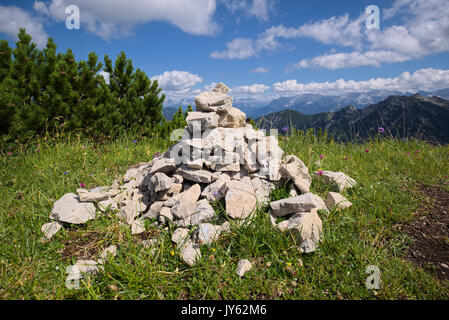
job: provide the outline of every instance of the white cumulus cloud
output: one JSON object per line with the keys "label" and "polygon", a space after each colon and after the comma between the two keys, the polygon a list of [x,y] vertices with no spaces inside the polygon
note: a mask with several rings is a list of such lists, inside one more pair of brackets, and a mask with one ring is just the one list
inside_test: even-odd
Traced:
{"label": "white cumulus cloud", "polygon": [[350,22],[348,14],[340,17],[334,17],[314,23],[305,24],[297,28],[288,28],[282,25],[272,27],[259,34],[256,39],[242,38],[237,38],[231,41],[226,44],[226,50],[212,52],[211,57],[215,58],[230,59],[245,59],[259,55],[263,50],[272,51],[277,49],[282,45],[277,39],[289,39],[309,37],[326,44],[337,44],[343,46],[356,47],[360,47],[362,39],[361,26],[362,17]]}
{"label": "white cumulus cloud", "polygon": [[191,100],[202,91],[199,89],[193,89],[194,86],[203,81],[202,77],[196,74],[193,74],[187,71],[182,71],[174,70],[172,71],[166,71],[162,74],[152,77],[151,80],[157,80],[160,88],[162,88],[163,92],[166,96],[166,103],[171,104],[176,103],[182,100],[189,99]]}
{"label": "white cumulus cloud", "polygon": [[227,44],[227,49],[222,51],[213,51],[210,56],[217,59],[245,59],[256,55],[258,50],[254,47],[254,43],[251,39],[241,38],[237,38]]}
{"label": "white cumulus cloud", "polygon": [[63,21],[68,17],[65,13],[65,8],[70,5],[76,5],[80,8],[81,28],[86,28],[91,32],[105,39],[129,35],[135,26],[153,21],[164,21],[176,26],[185,32],[190,34],[201,35],[212,35],[218,33],[219,27],[212,18],[216,10],[216,0],[133,0],[121,1],[99,0],[51,0],[50,2],[36,1],[33,8],[43,14],[48,15],[56,21]]}
{"label": "white cumulus cloud", "polygon": [[265,21],[269,20],[269,13],[273,8],[274,4],[274,0],[220,0],[219,2],[225,6],[231,13],[242,12],[248,16],[255,16],[258,20]]}
{"label": "white cumulus cloud", "polygon": [[235,87],[231,90],[233,94],[237,93],[244,94],[261,94],[268,90],[271,87],[261,84],[255,84],[251,85],[241,86]]}
{"label": "white cumulus cloud", "polygon": [[392,18],[397,18],[395,24],[385,27],[381,25],[380,29],[367,29],[365,25],[366,12],[352,19],[346,14],[304,24],[297,27],[287,27],[283,25],[274,26],[265,30],[253,39],[245,38],[245,54],[241,54],[243,49],[235,39],[227,43],[227,50],[215,51],[210,55],[214,58],[233,59],[245,59],[259,56],[264,50],[273,51],[283,46],[282,39],[294,39],[309,38],[326,45],[332,46],[352,48],[353,52],[334,52],[300,60],[294,66],[300,68],[321,67],[334,70],[340,68],[364,66],[379,66],[385,63],[394,63],[421,58],[436,53],[449,52],[449,7],[446,0],[396,0],[390,7],[385,9],[381,20],[382,24]]}
{"label": "white cumulus cloud", "polygon": [[25,28],[27,33],[32,36],[32,41],[40,48],[45,47],[48,37],[48,36],[44,29],[42,21],[28,12],[16,6],[4,6],[0,5],[0,32],[5,34],[13,38],[17,39],[17,35],[19,32],[20,28]]}
{"label": "white cumulus cloud", "polygon": [[321,82],[299,83],[294,79],[278,82],[273,84],[273,89],[278,92],[285,94],[320,93],[333,94],[339,94],[347,92],[367,92],[371,90],[395,90],[404,92],[408,91],[411,92],[421,90],[432,90],[449,87],[449,70],[427,68],[418,70],[413,73],[405,72],[394,78],[374,78],[364,81],[344,80],[343,78],[333,82]]}
{"label": "white cumulus cloud", "polygon": [[319,42],[330,45],[338,45],[348,47],[360,47],[363,38],[362,27],[362,23],[364,23],[365,19],[363,15],[352,21],[349,18],[349,14],[344,14],[344,15],[337,17],[336,16],[316,22],[305,24],[297,28],[286,28],[285,26],[281,25],[268,29],[264,32],[262,37],[267,37],[269,36],[279,38],[311,38]]}
{"label": "white cumulus cloud", "polygon": [[187,71],[179,71],[175,70],[173,71],[166,71],[162,74],[154,76],[151,80],[157,80],[161,88],[165,91],[178,91],[188,90],[197,84],[202,82],[203,80],[199,75],[191,73]]}
{"label": "white cumulus cloud", "polygon": [[[363,66],[379,66],[385,63],[393,63],[416,59],[432,54],[444,52],[449,52],[449,7],[446,0],[396,0],[391,7],[383,11],[383,21],[396,17],[404,24],[397,24],[377,30],[369,30],[364,27],[362,33],[347,34],[348,43],[354,42],[354,47],[357,51],[346,53],[323,55],[299,61],[295,66],[299,68],[310,67],[321,67],[329,69]],[[355,23],[364,24],[363,18],[352,21],[348,20],[340,26],[335,25],[334,35],[337,35],[348,26]],[[332,41],[326,44],[341,45],[340,41]],[[361,49],[356,45],[363,39]]]}
{"label": "white cumulus cloud", "polygon": [[324,68],[332,70],[349,67],[370,66],[380,67],[384,63],[388,63],[403,62],[412,59],[412,56],[394,51],[378,50],[368,50],[370,51],[362,52],[355,51],[348,53],[337,53],[318,56],[311,59],[304,59],[295,64],[294,67],[298,69],[303,68]]}

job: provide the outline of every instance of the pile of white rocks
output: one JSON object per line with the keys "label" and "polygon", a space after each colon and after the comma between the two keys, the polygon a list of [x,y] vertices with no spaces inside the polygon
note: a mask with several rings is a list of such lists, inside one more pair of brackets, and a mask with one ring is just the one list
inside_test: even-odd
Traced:
{"label": "pile of white rocks", "polygon": [[[200,245],[210,244],[222,234],[230,230],[229,219],[241,223],[253,217],[258,207],[269,205],[271,210],[267,213],[274,227],[282,231],[288,230],[297,235],[300,250],[306,253],[314,251],[322,237],[322,223],[317,211],[347,207],[352,204],[339,193],[330,192],[325,200],[309,191],[312,179],[308,169],[300,159],[293,155],[284,156],[275,135],[266,135],[263,130],[255,130],[252,125],[247,123],[245,113],[232,106],[232,98],[227,95],[229,89],[221,82],[211,91],[203,92],[196,97],[196,111],[188,114],[186,127],[171,136],[178,141],[163,154],[147,163],[140,163],[130,168],[124,176],[123,181],[116,181],[111,187],[101,187],[90,190],[80,189],[65,195],[54,203],[50,216],[51,222],[44,225],[41,229],[49,239],[65,224],[84,224],[106,210],[114,210],[119,218],[130,227],[132,234],[145,233],[144,219],[152,219],[153,223],[172,232],[172,241],[178,245],[182,259],[191,266],[201,256]],[[355,185],[356,181],[341,172],[320,171],[319,177],[323,182],[335,186],[335,191],[341,192]],[[292,184],[291,197],[269,203],[271,191],[275,189],[275,183],[286,179]],[[210,204],[222,202],[226,212],[226,219],[220,218]],[[157,248],[157,238],[144,241],[145,246]],[[246,261],[240,265],[249,270]]]}

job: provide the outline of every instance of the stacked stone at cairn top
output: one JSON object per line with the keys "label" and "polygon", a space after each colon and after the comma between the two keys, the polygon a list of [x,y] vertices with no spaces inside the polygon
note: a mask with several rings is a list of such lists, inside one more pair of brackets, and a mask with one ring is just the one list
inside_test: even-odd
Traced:
{"label": "stacked stone at cairn top", "polygon": [[[191,113],[186,121],[190,122],[202,117],[213,120],[209,125],[213,125],[215,127],[224,127],[231,128],[244,127],[246,124],[246,114],[240,110],[232,106],[232,98],[225,94],[230,90],[227,86],[220,82],[212,91],[206,91],[197,96],[195,101],[196,107],[198,112]],[[205,126],[207,129],[208,125]]]}
{"label": "stacked stone at cairn top", "polygon": [[[272,224],[280,230],[294,231],[298,235],[300,251],[311,252],[315,250],[322,235],[322,226],[317,211],[337,206],[343,200],[345,207],[351,205],[342,195],[331,193],[325,203],[319,196],[309,192],[311,177],[308,169],[298,157],[290,155],[283,160],[283,152],[279,146],[276,136],[267,136],[263,130],[256,130],[246,122],[246,114],[232,106],[233,99],[227,95],[229,88],[221,82],[211,91],[203,92],[195,98],[196,111],[188,114],[186,128],[171,135],[181,139],[160,156],[147,163],[139,163],[128,170],[123,179],[123,186],[118,180],[110,187],[101,187],[90,190],[78,189],[76,194],[66,194],[54,204],[50,217],[54,221],[43,226],[42,230],[49,239],[61,228],[63,223],[79,224],[95,218],[97,214],[96,204],[100,212],[111,208],[123,222],[129,225],[133,234],[145,233],[143,219],[154,219],[157,227],[172,226],[172,241],[178,245],[182,259],[192,266],[201,254],[199,246],[216,240],[222,233],[230,230],[230,221],[241,222],[253,216],[258,206],[268,204],[271,192],[275,187],[275,183],[281,180],[288,180],[292,185],[291,197],[270,203],[271,210],[268,214]],[[339,193],[355,185],[355,181],[343,173],[326,171],[323,182],[336,185]],[[222,200],[227,217],[219,217],[211,205]],[[157,248],[157,239],[146,240],[145,245]],[[276,224],[276,217],[285,217],[289,219]]]}

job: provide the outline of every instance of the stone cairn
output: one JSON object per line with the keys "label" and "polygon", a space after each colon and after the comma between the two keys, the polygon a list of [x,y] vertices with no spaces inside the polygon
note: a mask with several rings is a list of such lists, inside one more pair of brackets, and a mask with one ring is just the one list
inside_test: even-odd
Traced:
{"label": "stone cairn", "polygon": [[[329,192],[325,201],[309,191],[312,180],[308,169],[298,157],[290,154],[284,157],[276,136],[265,134],[264,130],[255,130],[252,125],[247,123],[245,113],[232,106],[232,98],[227,95],[229,88],[220,82],[212,91],[206,91],[195,97],[196,111],[188,114],[186,127],[171,135],[175,138],[183,137],[163,154],[147,163],[140,163],[131,167],[126,173],[121,184],[117,179],[111,187],[99,187],[91,190],[77,189],[75,193],[67,193],[54,204],[49,218],[54,221],[41,226],[48,240],[65,224],[82,224],[96,217],[98,211],[115,210],[118,217],[130,227],[132,234],[139,234],[145,231],[143,219],[154,219],[157,227],[168,229],[167,224],[172,226],[172,241],[178,245],[182,260],[192,266],[201,255],[200,245],[210,244],[222,234],[230,230],[230,221],[220,222],[211,204],[218,201],[223,201],[227,218],[241,224],[254,216],[257,208],[268,204],[271,191],[275,189],[275,183],[285,179],[293,183],[289,198],[271,202],[268,216],[272,225],[281,231],[288,230],[299,239],[298,244],[301,251],[307,253],[315,251],[322,236],[322,222],[317,211],[347,207],[352,204],[339,193]],[[341,172],[320,171],[317,175],[324,183],[332,184],[338,192],[342,192],[356,184],[354,180]],[[114,255],[117,249],[113,246],[105,250],[98,261],[88,260],[78,261],[68,279],[73,280],[81,273],[96,273],[109,252]],[[240,276],[251,267],[249,260],[241,260],[237,272]],[[157,248],[158,239],[143,240],[143,246]],[[277,224],[276,217],[288,218]]]}

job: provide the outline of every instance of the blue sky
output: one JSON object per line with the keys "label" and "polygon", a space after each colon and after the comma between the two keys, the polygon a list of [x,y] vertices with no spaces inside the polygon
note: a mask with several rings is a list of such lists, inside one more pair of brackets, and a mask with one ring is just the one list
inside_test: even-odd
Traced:
{"label": "blue sky", "polygon": [[[47,37],[53,37],[61,51],[71,48],[78,59],[86,59],[89,52],[94,50],[102,59],[105,53],[114,59],[122,49],[137,67],[145,71],[151,78],[158,79],[169,101],[192,97],[220,81],[229,85],[232,96],[266,99],[299,94],[306,92],[330,94],[377,89],[390,89],[403,91],[430,90],[449,87],[449,7],[446,0],[347,1],[221,0],[41,0],[2,0],[0,7],[0,37],[14,43],[19,28],[24,26],[40,46],[45,45]],[[80,30],[67,30],[65,9],[69,5],[77,5],[80,10]],[[380,10],[380,29],[367,29],[365,8],[375,4]]]}

